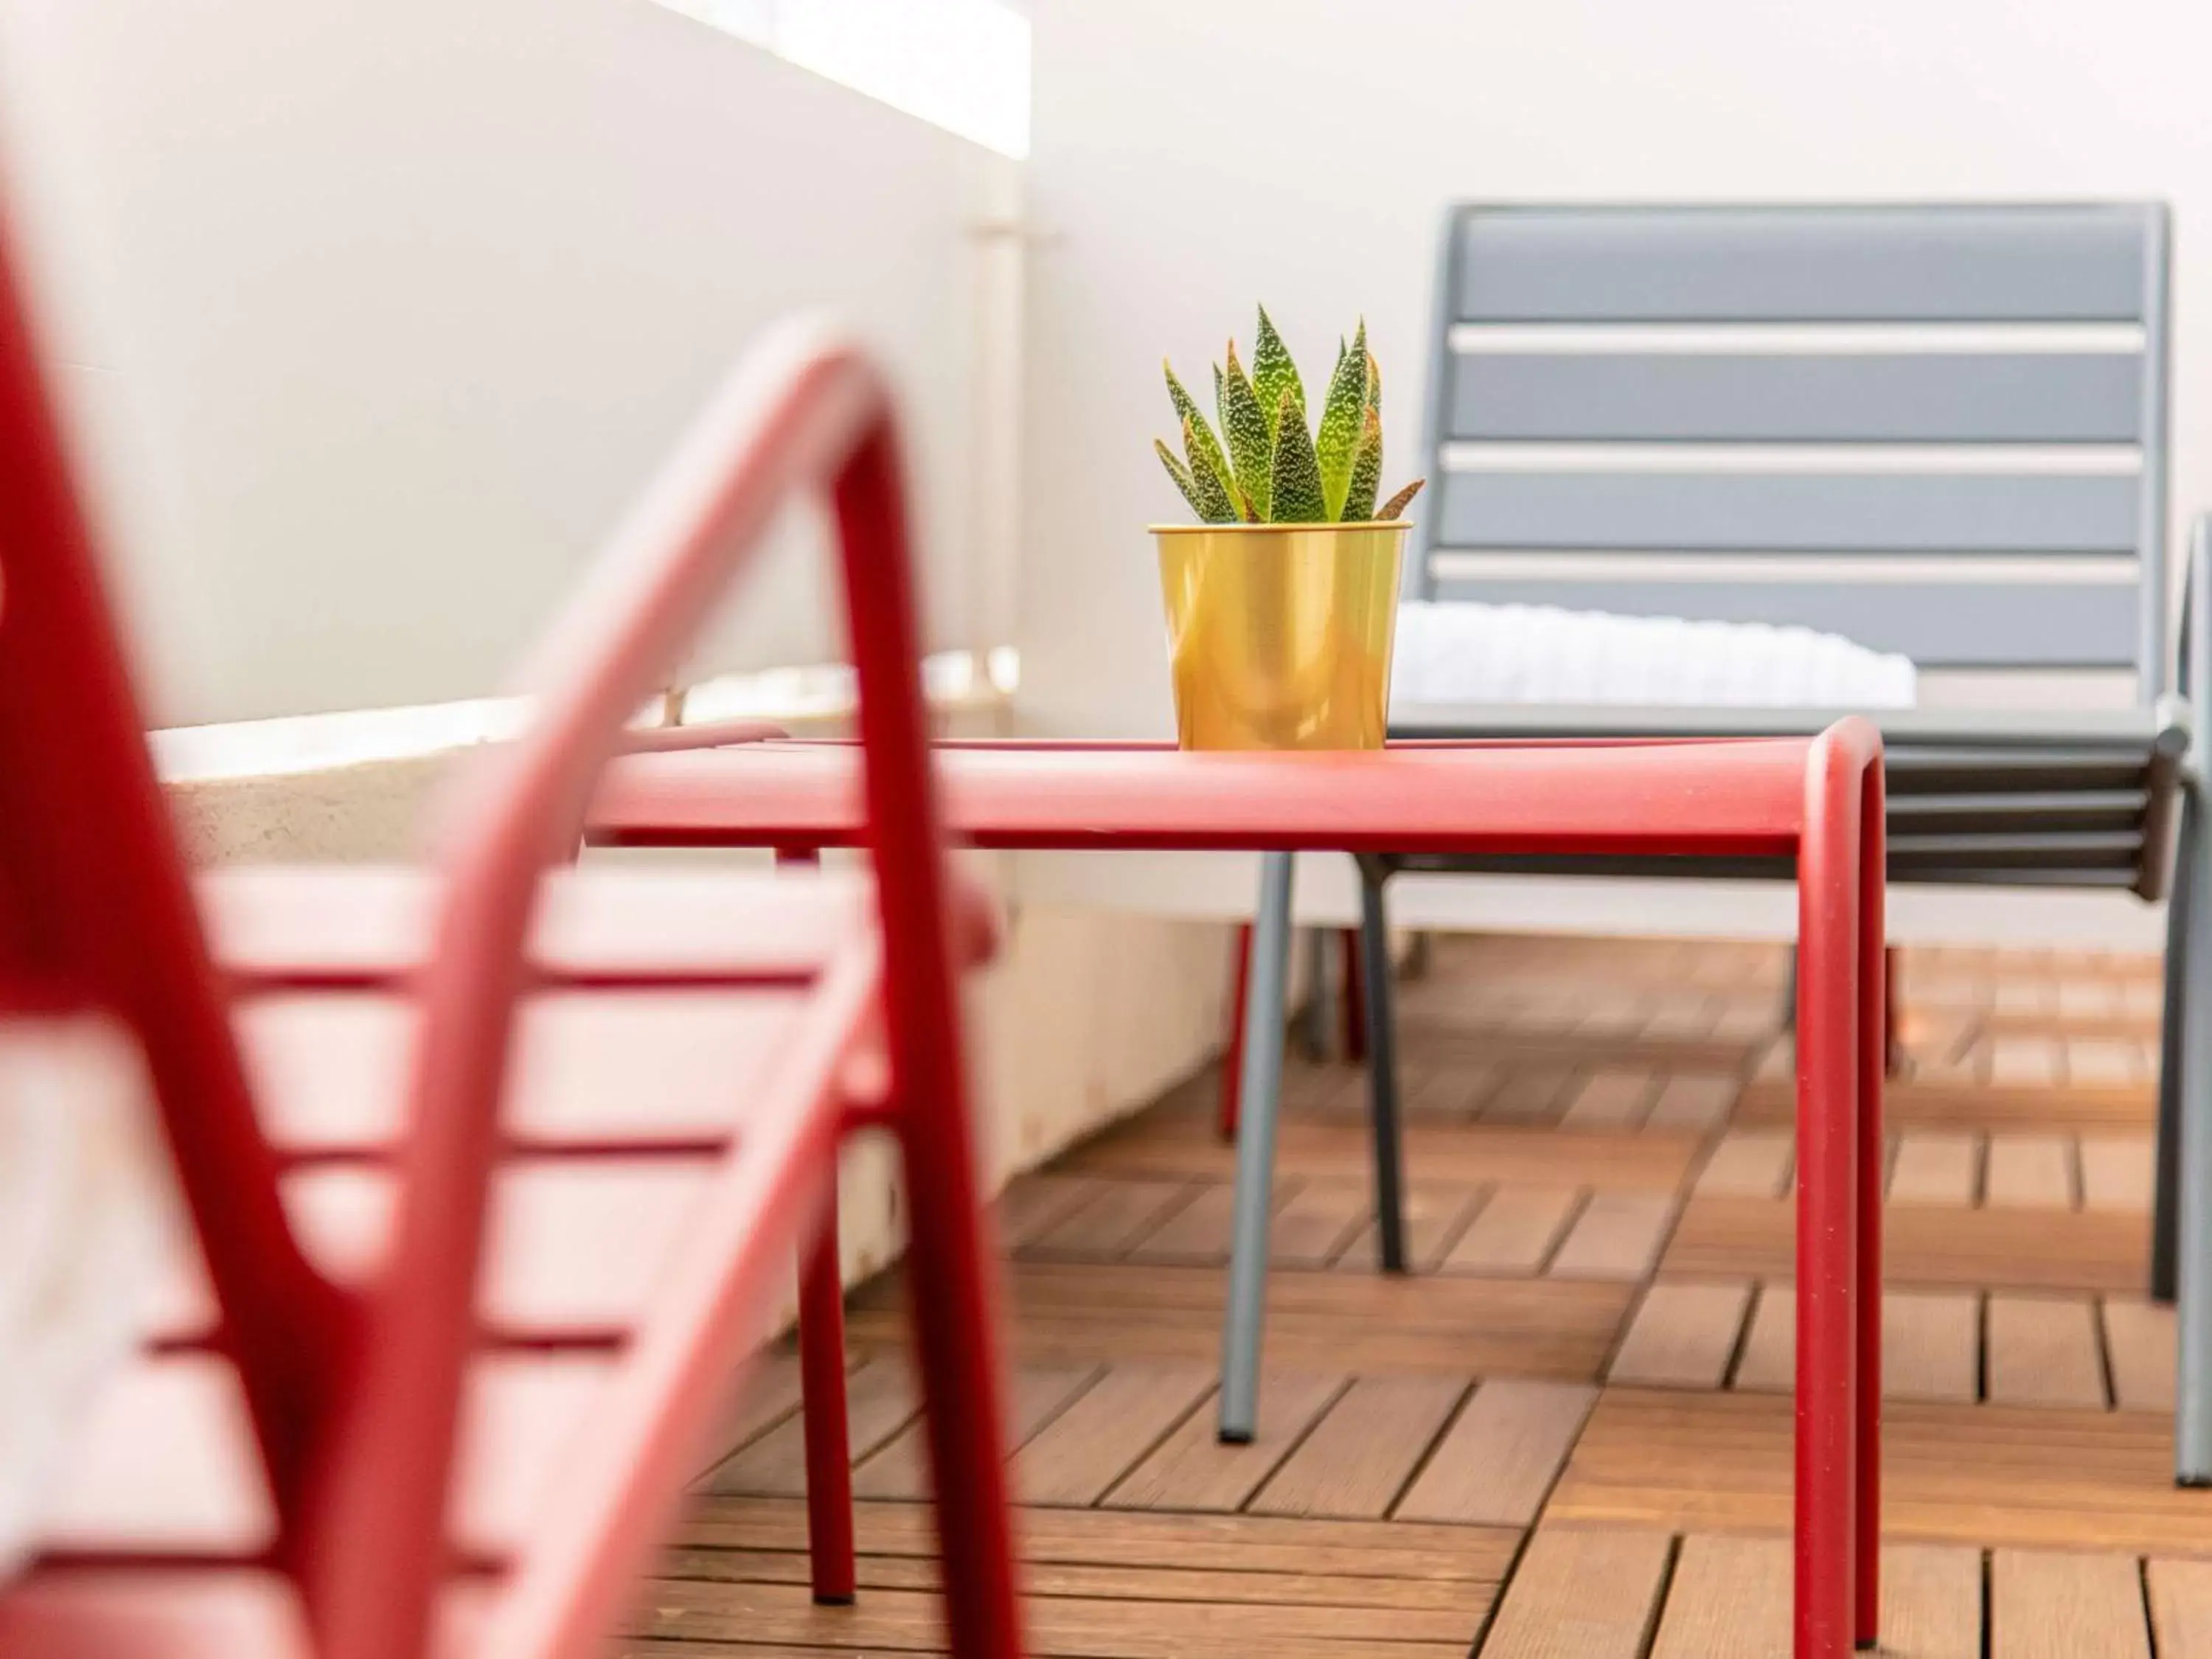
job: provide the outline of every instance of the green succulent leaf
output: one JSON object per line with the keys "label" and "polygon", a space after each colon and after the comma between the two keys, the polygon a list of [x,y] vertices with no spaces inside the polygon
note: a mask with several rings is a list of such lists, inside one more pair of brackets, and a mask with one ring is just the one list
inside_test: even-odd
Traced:
{"label": "green succulent leaf", "polygon": [[1401,516],[1405,509],[1424,485],[1425,479],[1416,479],[1403,488],[1379,508],[1375,515],[1377,520],[1393,520]]}
{"label": "green succulent leaf", "polygon": [[1199,502],[1197,491],[1189,471],[1164,441],[1155,439],[1155,451],[1194,514],[1203,522],[1205,514]]}
{"label": "green succulent leaf", "polygon": [[1367,386],[1366,404],[1369,410],[1379,411],[1381,398],[1381,380],[1379,365],[1370,349],[1367,360]]}
{"label": "green succulent leaf", "polygon": [[1379,412],[1370,406],[1364,411],[1361,435],[1354,453],[1347,489],[1338,518],[1344,522],[1362,522],[1373,519],[1382,459],[1382,430]]}
{"label": "green succulent leaf", "polygon": [[1207,459],[1204,445],[1212,442],[1211,433],[1206,431],[1202,443],[1200,434],[1206,430],[1194,417],[1186,416],[1183,429],[1185,453],[1193,488],[1191,498],[1204,523],[1234,523],[1240,516],[1230,495],[1230,482],[1214,468],[1218,460],[1218,447],[1214,450],[1212,462]]}
{"label": "green succulent leaf", "polygon": [[1163,367],[1172,401],[1183,431],[1185,454],[1194,479],[1201,473],[1210,474],[1221,487],[1224,500],[1231,471],[1220,446],[1204,414],[1164,360]]}
{"label": "green succulent leaf", "polygon": [[1244,523],[1257,524],[1266,522],[1265,517],[1255,505],[1249,493],[1240,484],[1232,484],[1232,492]]}
{"label": "green succulent leaf", "polygon": [[1262,306],[1258,311],[1252,371],[1253,386],[1262,410],[1267,412],[1272,436],[1285,393],[1289,396],[1302,423],[1305,416],[1305,394],[1293,360]]}
{"label": "green succulent leaf", "polygon": [[1276,441],[1272,460],[1270,522],[1277,523],[1323,522],[1328,519],[1315,445],[1306,428],[1303,413],[1286,390],[1279,403],[1276,423]]}
{"label": "green succulent leaf", "polygon": [[1270,471],[1273,446],[1269,421],[1237,356],[1233,339],[1228,345],[1227,365],[1219,385],[1218,413],[1233,469],[1234,482],[1254,505],[1257,522],[1267,520],[1270,505]]}
{"label": "green succulent leaf", "polygon": [[1349,350],[1341,351],[1326,396],[1315,446],[1322,482],[1326,517],[1334,520],[1341,517],[1358,447],[1363,438],[1368,379],[1368,355],[1363,319]]}

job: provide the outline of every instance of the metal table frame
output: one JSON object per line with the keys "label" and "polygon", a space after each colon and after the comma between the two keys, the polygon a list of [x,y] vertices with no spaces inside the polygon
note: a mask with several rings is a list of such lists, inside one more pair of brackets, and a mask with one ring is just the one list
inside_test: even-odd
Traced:
{"label": "metal table frame", "polygon": [[[1741,740],[1434,743],[1341,754],[1194,753],[1137,744],[951,743],[934,752],[947,833],[979,848],[1044,850],[1259,850],[1285,898],[1294,851],[1744,857],[1794,860],[1800,889],[1796,1654],[1826,1659],[1875,1638],[1878,1606],[1883,854],[1881,738],[1864,720],[1845,720],[1815,737]],[[609,768],[588,817],[592,842],[629,846],[771,848],[787,856],[867,844],[866,787],[855,751],[847,744],[768,742],[630,756]],[[1248,1028],[1243,1049],[1248,1109],[1239,1140],[1219,1416],[1224,1441],[1249,1440],[1255,1421],[1282,1032]],[[1395,1115],[1376,1123],[1376,1194],[1386,1261],[1403,1263],[1397,1235],[1401,1162]],[[1280,1005],[1264,991],[1286,973],[1289,929],[1276,924],[1255,946],[1252,1012]],[[1373,950],[1365,963],[1370,988],[1387,988],[1387,963]]]}

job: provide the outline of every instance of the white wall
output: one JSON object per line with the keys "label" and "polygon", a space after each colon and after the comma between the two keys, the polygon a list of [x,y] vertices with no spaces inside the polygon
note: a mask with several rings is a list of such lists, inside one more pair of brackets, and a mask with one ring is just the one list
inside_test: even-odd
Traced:
{"label": "white wall", "polygon": [[[436,700],[488,692],[732,356],[765,322],[795,306],[836,305],[882,347],[907,395],[939,642],[963,644],[975,394],[976,219],[1001,203],[1014,164],[644,0],[392,0],[331,6],[286,0],[13,0],[0,10],[0,94],[70,398],[99,465],[161,723]],[[839,655],[808,535],[796,529],[704,671]]]}
{"label": "white wall", "polygon": [[1164,351],[1195,386],[1231,331],[1248,343],[1254,301],[1264,300],[1301,358],[1326,367],[1334,339],[1364,311],[1384,373],[1389,489],[1413,460],[1437,219],[1449,199],[2166,198],[2177,207],[2174,510],[2212,502],[2212,458],[2198,452],[2212,398],[2212,363],[2191,356],[2192,319],[2212,307],[2212,9],[2181,0],[1862,0],[1848,6],[1753,0],[1124,0],[1113,7],[1036,0],[1031,209],[1049,235],[1035,254],[1030,301],[1023,716],[1048,732],[1162,736],[1171,730],[1155,571],[1144,525],[1179,507],[1149,446],[1170,428],[1158,364]]}

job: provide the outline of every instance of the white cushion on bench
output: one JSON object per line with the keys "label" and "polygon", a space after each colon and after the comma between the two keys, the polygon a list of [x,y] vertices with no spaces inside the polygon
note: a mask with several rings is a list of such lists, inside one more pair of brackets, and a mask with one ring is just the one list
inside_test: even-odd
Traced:
{"label": "white cushion on bench", "polygon": [[1407,601],[1399,609],[1392,690],[1392,708],[1401,715],[1422,706],[1537,703],[1872,709],[1911,707],[1916,700],[1915,665],[1904,657],[1875,652],[1841,637],[1801,628],[1626,617],[1533,606]]}

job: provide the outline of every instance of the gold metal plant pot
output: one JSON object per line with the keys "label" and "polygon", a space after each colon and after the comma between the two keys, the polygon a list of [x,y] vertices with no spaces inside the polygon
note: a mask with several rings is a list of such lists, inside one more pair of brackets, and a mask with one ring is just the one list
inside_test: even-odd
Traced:
{"label": "gold metal plant pot", "polygon": [[1401,558],[1407,520],[1342,524],[1155,526],[1168,623],[1180,745],[1195,750],[1356,750],[1381,748],[1384,740]]}

